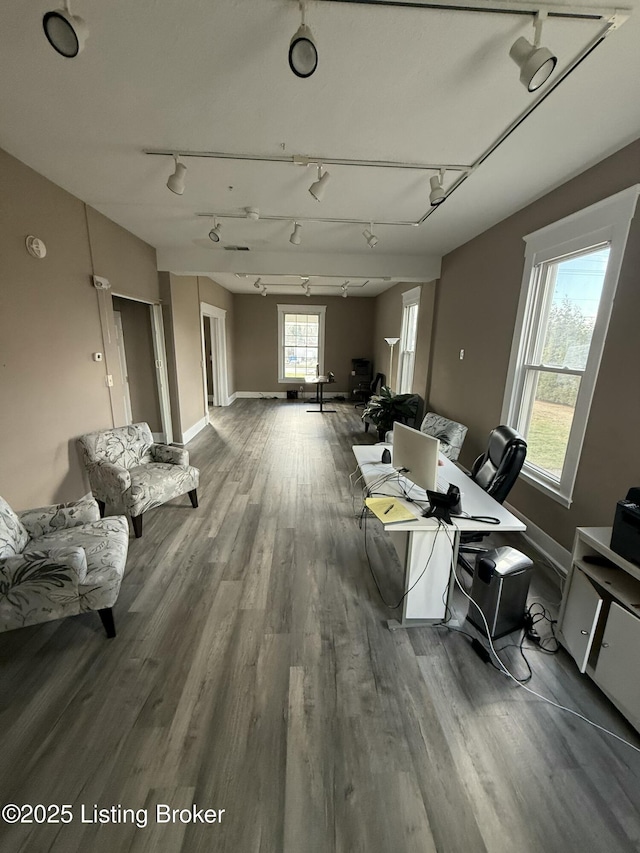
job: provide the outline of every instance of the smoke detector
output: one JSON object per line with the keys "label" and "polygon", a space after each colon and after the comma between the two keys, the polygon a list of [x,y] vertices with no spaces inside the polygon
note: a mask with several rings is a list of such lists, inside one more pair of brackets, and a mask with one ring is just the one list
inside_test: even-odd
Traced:
{"label": "smoke detector", "polygon": [[29,254],[36,258],[41,259],[45,257],[47,253],[46,246],[43,241],[36,237],[31,235],[26,238],[26,247]]}

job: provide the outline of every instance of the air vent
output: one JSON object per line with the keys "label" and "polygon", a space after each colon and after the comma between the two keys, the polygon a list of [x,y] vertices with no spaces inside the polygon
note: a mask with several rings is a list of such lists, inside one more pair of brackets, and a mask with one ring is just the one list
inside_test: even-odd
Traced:
{"label": "air vent", "polygon": [[222,248],[227,251],[241,252],[242,251],[249,251],[249,247],[247,246],[226,245]]}

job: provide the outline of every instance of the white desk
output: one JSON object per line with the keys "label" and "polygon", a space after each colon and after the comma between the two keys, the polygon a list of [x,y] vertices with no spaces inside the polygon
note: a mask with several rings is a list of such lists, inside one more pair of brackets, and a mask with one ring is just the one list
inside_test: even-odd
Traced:
{"label": "white desk", "polygon": [[[438,467],[438,481],[445,485],[450,483],[459,486],[462,498],[462,511],[468,515],[494,517],[500,521],[497,525],[458,517],[451,526],[422,516],[423,507],[405,500],[402,489],[397,481],[390,481],[379,487],[375,485],[384,475],[394,473],[393,465],[380,462],[383,451],[387,446],[393,454],[392,445],[378,444],[374,445],[359,445],[352,448],[365,484],[372,494],[383,494],[395,497],[415,515],[418,520],[383,526],[391,538],[404,569],[403,593],[411,589],[403,600],[402,615],[399,623],[390,622],[389,627],[418,625],[440,622],[445,618],[452,562],[455,566],[460,535],[461,531],[522,531],[526,529],[523,523],[491,497],[452,462],[441,455],[442,466]],[[426,493],[403,478],[404,487],[416,501],[426,501]]]}

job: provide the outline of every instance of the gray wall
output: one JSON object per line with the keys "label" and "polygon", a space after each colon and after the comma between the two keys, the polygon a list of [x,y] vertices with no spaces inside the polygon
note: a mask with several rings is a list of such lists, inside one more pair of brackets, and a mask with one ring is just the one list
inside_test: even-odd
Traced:
{"label": "gray wall", "polygon": [[[107,278],[118,292],[152,300],[158,296],[155,250],[5,152],[0,150],[0,417],[0,493],[17,509],[76,499],[88,491],[88,484],[78,456],[75,440],[81,433],[114,426],[111,397],[105,382],[107,363],[92,361],[92,352],[108,353],[101,328],[101,311],[108,322],[111,297],[101,297],[91,283],[92,272]],[[47,254],[41,261],[30,256],[25,249],[26,235],[35,235],[46,242]]]}
{"label": "gray wall", "polygon": [[393,357],[393,378],[389,376],[390,348],[384,338],[389,337],[400,337],[402,324],[403,303],[402,294],[420,285],[421,289],[416,347],[416,353],[412,392],[425,399],[430,376],[432,340],[436,286],[435,281],[418,285],[414,283],[399,283],[375,298],[374,361],[374,371],[384,373],[388,384],[395,390],[399,351],[399,343],[394,346]]}
{"label": "gray wall", "polygon": [[[372,337],[374,318],[374,298],[326,296],[310,297],[267,296],[236,294],[234,299],[235,309],[234,333],[235,337],[236,387],[238,391],[274,392],[287,390],[288,385],[278,383],[278,304],[326,305],[325,330],[325,370],[334,372],[336,379],[336,391],[348,391],[352,358],[373,358]],[[291,387],[299,387],[294,382]]]}
{"label": "gray wall", "polygon": [[[499,423],[524,263],[524,236],[640,181],[640,141],[636,141],[446,256],[437,290],[433,365],[429,399],[431,408],[470,427],[460,460],[467,467],[484,448],[491,429]],[[571,547],[576,526],[607,526],[612,523],[616,502],[626,495],[628,487],[640,484],[640,446],[637,436],[640,411],[638,368],[640,361],[640,337],[637,330],[640,317],[640,210],[632,224],[585,439],[571,509],[567,509],[520,480],[508,499],[516,508],[567,549]],[[460,362],[458,352],[463,347],[467,356]]]}

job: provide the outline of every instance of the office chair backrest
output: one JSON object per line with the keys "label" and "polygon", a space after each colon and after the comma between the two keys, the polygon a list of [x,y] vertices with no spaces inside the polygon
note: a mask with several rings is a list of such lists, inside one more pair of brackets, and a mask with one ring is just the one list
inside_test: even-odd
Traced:
{"label": "office chair backrest", "polygon": [[525,459],[527,450],[527,443],[516,430],[506,425],[500,425],[491,432],[486,452],[478,457],[474,463],[471,472],[472,479],[497,501],[502,504],[509,493],[519,474]]}
{"label": "office chair backrest", "polygon": [[381,373],[377,373],[375,377],[372,381],[370,385],[370,391],[371,395],[375,395],[379,394],[381,389],[385,383],[385,375]]}

